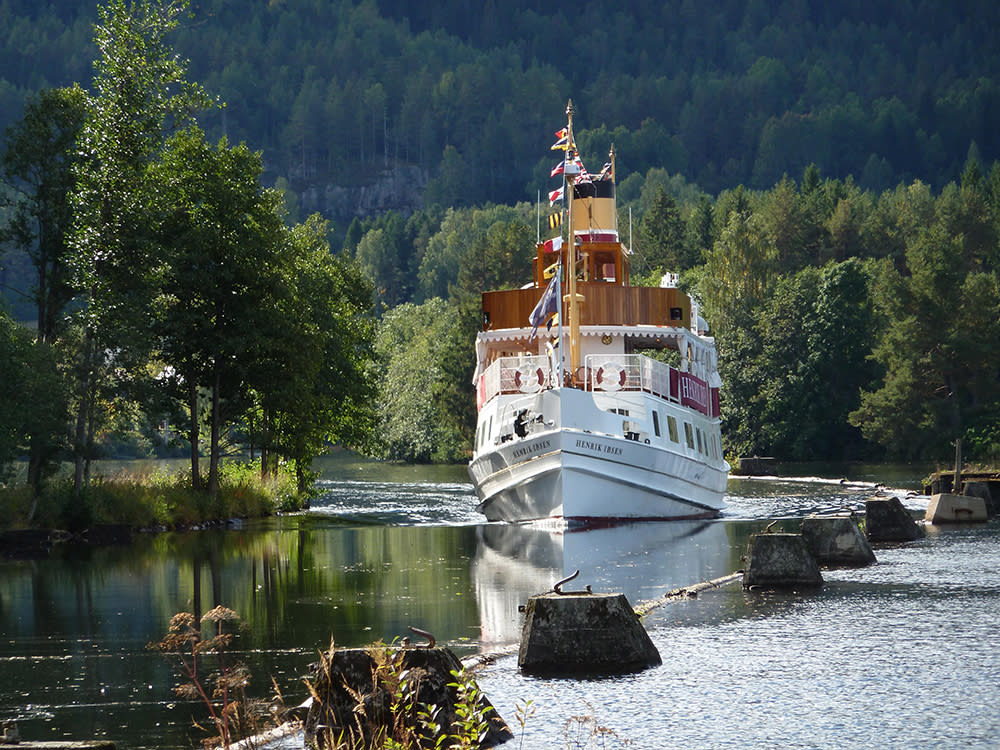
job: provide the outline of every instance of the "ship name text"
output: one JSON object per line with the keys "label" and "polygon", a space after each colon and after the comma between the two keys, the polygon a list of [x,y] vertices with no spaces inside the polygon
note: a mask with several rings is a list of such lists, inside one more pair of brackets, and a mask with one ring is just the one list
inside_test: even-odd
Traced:
{"label": "ship name text", "polygon": [[581,448],[599,453],[603,453],[613,455],[622,455],[622,448],[618,447],[590,441],[582,439],[576,439],[576,447]]}

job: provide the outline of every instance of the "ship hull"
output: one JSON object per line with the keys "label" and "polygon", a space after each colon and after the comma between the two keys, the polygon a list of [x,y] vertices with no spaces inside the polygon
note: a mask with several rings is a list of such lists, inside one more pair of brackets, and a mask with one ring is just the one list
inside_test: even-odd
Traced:
{"label": "ship hull", "polygon": [[[563,424],[559,427],[536,431],[524,437],[511,439],[476,455],[468,469],[480,500],[479,509],[488,520],[513,522],[552,518],[591,525],[613,521],[694,519],[716,517],[723,508],[728,466],[720,461],[716,465],[654,441],[636,440]],[[567,409],[555,391],[536,406],[551,415],[555,403]],[[585,400],[586,395],[563,391],[570,401]],[[570,409],[580,418],[584,405],[578,403]]]}

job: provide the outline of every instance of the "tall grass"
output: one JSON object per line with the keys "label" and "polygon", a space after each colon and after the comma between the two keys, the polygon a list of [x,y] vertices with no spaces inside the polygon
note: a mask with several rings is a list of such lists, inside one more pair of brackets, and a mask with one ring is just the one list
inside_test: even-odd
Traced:
{"label": "tall grass", "polygon": [[112,476],[95,478],[76,499],[69,479],[51,482],[43,491],[34,517],[29,524],[28,516],[32,500],[30,489],[23,486],[0,488],[0,528],[58,528],[74,531],[100,524],[121,524],[136,528],[163,526],[169,528],[184,527],[223,519],[257,517],[301,508],[305,499],[297,493],[294,472],[285,468],[265,480],[261,480],[259,462],[229,461],[220,465],[219,493],[213,497],[203,490],[193,490],[190,472],[154,470],[142,472],[120,472]]}

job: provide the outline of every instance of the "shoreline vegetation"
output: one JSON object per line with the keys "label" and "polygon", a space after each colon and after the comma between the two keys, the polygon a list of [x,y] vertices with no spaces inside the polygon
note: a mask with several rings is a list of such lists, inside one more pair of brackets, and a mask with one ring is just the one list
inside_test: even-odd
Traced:
{"label": "shoreline vegetation", "polygon": [[[112,474],[93,478],[76,498],[71,477],[50,480],[36,499],[32,487],[24,482],[0,486],[0,531],[35,530],[51,529],[76,534],[96,526],[120,526],[135,530],[175,530],[216,524],[233,518],[257,518],[300,510],[308,506],[313,491],[299,492],[294,468],[285,463],[262,479],[259,459],[251,460],[231,458],[220,464],[218,492],[213,497],[203,489],[193,489],[190,469],[157,467],[138,472],[122,469]],[[38,499],[33,518],[30,510]]]}

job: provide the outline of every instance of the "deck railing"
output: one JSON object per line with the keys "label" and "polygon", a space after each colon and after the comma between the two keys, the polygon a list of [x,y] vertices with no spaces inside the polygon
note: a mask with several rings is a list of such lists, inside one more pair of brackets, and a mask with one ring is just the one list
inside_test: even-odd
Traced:
{"label": "deck railing", "polygon": [[[589,355],[575,374],[564,373],[562,385],[596,392],[643,391],[669,401],[693,408],[711,416],[718,416],[718,390],[711,388],[701,379],[643,355]],[[530,394],[559,385],[556,374],[559,365],[545,356],[499,358],[483,373],[477,386],[477,403],[479,408],[499,394]]]}

